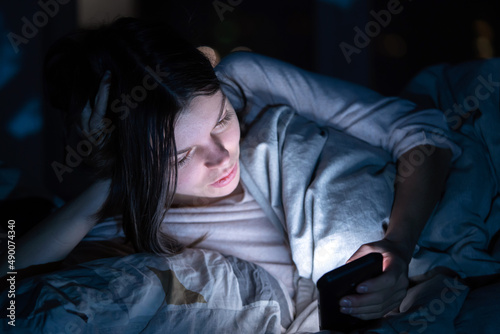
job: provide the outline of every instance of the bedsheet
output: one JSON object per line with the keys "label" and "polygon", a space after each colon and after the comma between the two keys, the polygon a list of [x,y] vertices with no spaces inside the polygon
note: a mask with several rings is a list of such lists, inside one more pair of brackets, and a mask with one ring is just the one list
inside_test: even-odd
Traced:
{"label": "bedsheet", "polygon": [[61,271],[18,282],[15,299],[9,298],[5,290],[0,296],[1,309],[6,310],[11,300],[15,300],[16,313],[15,326],[11,326],[5,312],[0,315],[0,332],[27,333],[218,333],[280,333],[283,326],[289,326],[291,313],[284,291],[273,277],[260,267],[236,258],[209,251],[188,249],[182,254],[168,258],[142,253],[121,257],[114,257],[87,262]]}

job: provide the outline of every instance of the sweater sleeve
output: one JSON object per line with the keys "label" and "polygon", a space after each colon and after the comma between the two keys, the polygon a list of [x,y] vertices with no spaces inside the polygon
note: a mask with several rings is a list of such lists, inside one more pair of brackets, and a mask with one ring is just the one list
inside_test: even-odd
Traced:
{"label": "sweater sleeve", "polygon": [[322,125],[328,125],[390,152],[394,160],[415,146],[426,144],[453,150],[453,161],[460,155],[460,148],[450,140],[450,131],[443,113],[435,109],[420,109],[412,102],[394,97],[385,97],[367,88],[331,77],[310,72],[276,59],[250,52],[235,52],[225,57],[216,67],[216,74],[223,84],[222,89],[236,109],[242,108],[242,95],[235,82],[240,86],[247,100],[247,114],[244,121],[251,122],[266,105],[287,104],[300,114]]}

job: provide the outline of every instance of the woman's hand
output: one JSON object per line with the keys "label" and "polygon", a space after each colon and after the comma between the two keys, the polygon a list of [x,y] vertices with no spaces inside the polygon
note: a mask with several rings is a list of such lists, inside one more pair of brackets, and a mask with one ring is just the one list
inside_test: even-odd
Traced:
{"label": "woman's hand", "polygon": [[399,306],[406,294],[409,282],[408,277],[408,264],[406,255],[407,251],[390,240],[383,239],[379,241],[367,244],[361,246],[347,262],[349,262],[373,252],[381,253],[383,256],[383,273],[379,276],[361,283],[356,287],[356,291],[360,294],[346,296],[340,300],[341,312],[347,314],[357,317],[364,320],[380,318]]}
{"label": "woman's hand", "polygon": [[94,108],[91,108],[90,101],[88,101],[81,113],[81,121],[78,127],[81,133],[84,134],[95,133],[99,131],[104,127],[103,120],[105,117],[107,107],[111,82],[111,71],[106,71],[103,76],[100,82],[99,88],[94,101]]}

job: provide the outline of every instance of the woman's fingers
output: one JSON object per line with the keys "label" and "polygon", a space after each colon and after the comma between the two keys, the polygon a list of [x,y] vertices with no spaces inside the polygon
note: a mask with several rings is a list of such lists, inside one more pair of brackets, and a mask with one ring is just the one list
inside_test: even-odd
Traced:
{"label": "woman's fingers", "polygon": [[399,305],[401,301],[406,295],[406,289],[400,289],[396,290],[390,289],[386,289],[386,290],[375,293],[347,296],[341,300],[340,304],[341,308],[341,312],[355,316],[361,316],[365,317],[370,316],[374,316],[374,318],[379,318],[391,311]]}
{"label": "woman's fingers", "polygon": [[365,281],[361,283],[355,288],[358,293],[370,293],[380,291],[392,287],[396,287],[401,277],[400,273],[393,271],[388,270],[379,276]]}
{"label": "woman's fingers", "polygon": [[354,309],[352,313],[346,313],[357,318],[364,320],[368,320],[381,318],[387,314],[392,311],[397,311],[398,308],[400,304],[399,302],[395,302],[391,304],[390,304],[386,307],[385,307],[380,310],[375,309],[364,311],[355,310]]}
{"label": "woman's fingers", "polygon": [[103,76],[101,80],[98,92],[95,99],[95,106],[89,121],[89,131],[95,131],[102,127],[103,122],[102,121],[105,115],[107,107],[111,79],[111,75],[110,71],[106,71]]}
{"label": "woman's fingers", "polygon": [[343,306],[360,309],[363,307],[371,307],[375,305],[380,305],[390,303],[395,300],[402,300],[406,294],[406,288],[402,286],[400,287],[391,287],[384,290],[379,291],[371,293],[364,294],[350,295],[343,297],[340,302],[340,306]]}
{"label": "woman's fingers", "polygon": [[81,125],[80,125],[82,132],[87,134],[94,133],[102,127],[103,123],[103,119],[106,112],[109,94],[111,78],[111,71],[106,71],[103,76],[101,80],[97,94],[95,100],[94,108],[92,109],[90,105],[90,101],[87,102],[81,114]]}
{"label": "woman's fingers", "polygon": [[92,113],[92,109],[88,100],[83,110],[82,111],[81,118],[81,122],[80,127],[82,132],[85,133],[89,133],[90,131],[90,126],[89,121]]}

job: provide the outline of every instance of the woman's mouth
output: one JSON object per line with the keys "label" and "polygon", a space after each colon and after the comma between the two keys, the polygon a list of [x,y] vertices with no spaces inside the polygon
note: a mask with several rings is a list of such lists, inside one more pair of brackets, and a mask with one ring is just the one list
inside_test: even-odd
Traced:
{"label": "woman's mouth", "polygon": [[238,167],[238,162],[236,162],[234,166],[230,172],[226,175],[222,177],[213,183],[212,182],[211,186],[216,187],[223,187],[227,185],[233,180],[237,173]]}

